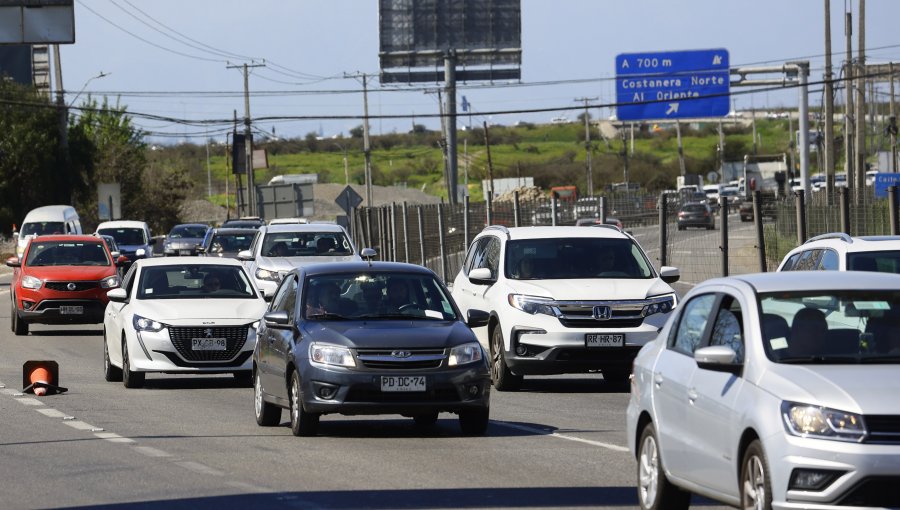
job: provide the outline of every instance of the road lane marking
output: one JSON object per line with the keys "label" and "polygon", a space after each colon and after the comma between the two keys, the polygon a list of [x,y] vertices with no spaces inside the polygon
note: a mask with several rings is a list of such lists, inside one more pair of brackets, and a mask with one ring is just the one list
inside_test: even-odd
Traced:
{"label": "road lane marking", "polygon": [[552,433],[544,429],[536,428],[507,422],[493,421],[493,423],[504,426],[540,435],[544,435],[561,439],[583,443],[619,452],[629,452],[627,447],[596,441],[589,440],[572,436],[556,433]]}
{"label": "road lane marking", "polygon": [[67,415],[63,412],[50,408],[43,408],[41,409],[36,409],[36,411],[48,417],[55,418],[61,418]]}
{"label": "road lane marking", "polygon": [[135,441],[130,438],[124,437],[118,434],[110,432],[96,432],[94,435],[99,438],[115,443],[134,443]]}
{"label": "road lane marking", "polygon": [[248,483],[236,481],[230,481],[225,483],[227,485],[245,492],[264,493],[271,492],[271,489],[263,487]]}
{"label": "road lane marking", "polygon": [[171,454],[162,450],[147,446],[135,446],[134,450],[143,455],[150,457],[158,458],[165,457],[171,457]]}
{"label": "road lane marking", "polygon": [[94,426],[82,421],[76,420],[70,421],[63,421],[64,424],[78,430],[85,430],[89,431],[95,428]]}
{"label": "road lane marking", "polygon": [[12,389],[7,388],[5,389],[0,390],[0,393],[11,396],[14,396],[21,393],[20,391]]}
{"label": "road lane marking", "polygon": [[192,461],[176,461],[174,463],[184,468],[199,474],[206,474],[214,476],[224,476],[225,473],[200,463]]}
{"label": "road lane marking", "polygon": [[45,404],[39,400],[35,398],[16,398],[15,400],[25,405],[34,406],[42,406]]}

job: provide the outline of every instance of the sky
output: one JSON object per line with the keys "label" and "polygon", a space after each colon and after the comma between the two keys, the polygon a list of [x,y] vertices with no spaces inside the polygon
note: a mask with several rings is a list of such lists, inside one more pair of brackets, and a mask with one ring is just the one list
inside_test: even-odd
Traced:
{"label": "sky", "polygon": [[[264,67],[252,67],[249,79],[251,116],[257,129],[278,137],[303,137],[312,132],[326,138],[344,134],[362,123],[363,99],[361,80],[346,75],[368,74],[370,127],[373,134],[408,131],[416,123],[438,130],[438,83],[382,86],[379,82],[378,0],[75,0],[75,43],[60,46],[66,101],[78,105],[89,95],[125,105],[153,143],[225,141],[227,124],[199,125],[196,120],[243,118],[244,110],[242,70],[228,66],[266,62]],[[546,123],[556,116],[575,120],[584,104],[576,98],[592,98],[591,118],[608,117],[615,102],[615,58],[617,54],[723,48],[729,51],[731,67],[779,65],[792,60],[810,60],[812,81],[821,80],[824,66],[824,0],[521,0],[522,54],[521,80],[514,83],[471,83],[459,85],[458,102],[464,95],[474,115],[457,120],[459,125]],[[868,63],[900,61],[900,35],[895,31],[900,9],[898,0],[869,0],[866,4],[866,53]],[[854,12],[853,46],[856,57],[858,0],[831,0],[833,62],[836,67],[845,60],[844,11]],[[797,90],[745,93],[732,95],[732,105],[738,110],[797,107]],[[812,86],[809,99],[812,106],[821,104],[821,87]],[[299,120],[262,120],[278,116],[307,117]],[[536,109],[554,110],[535,113],[522,112]]]}

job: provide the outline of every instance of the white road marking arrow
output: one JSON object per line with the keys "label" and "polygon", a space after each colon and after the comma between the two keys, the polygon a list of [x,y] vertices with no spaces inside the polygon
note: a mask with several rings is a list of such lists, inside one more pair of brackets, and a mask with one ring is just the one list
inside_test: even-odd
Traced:
{"label": "white road marking arrow", "polygon": [[668,115],[679,112],[678,111],[679,105],[679,103],[675,102],[677,103],[669,103],[669,107],[666,112],[665,114]]}

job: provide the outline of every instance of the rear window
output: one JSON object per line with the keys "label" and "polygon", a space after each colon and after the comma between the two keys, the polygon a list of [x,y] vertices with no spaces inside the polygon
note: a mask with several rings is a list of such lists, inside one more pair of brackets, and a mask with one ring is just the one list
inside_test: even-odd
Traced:
{"label": "rear window", "polygon": [[681,209],[687,212],[704,212],[706,211],[706,207],[700,204],[696,204],[692,205],[686,205]]}

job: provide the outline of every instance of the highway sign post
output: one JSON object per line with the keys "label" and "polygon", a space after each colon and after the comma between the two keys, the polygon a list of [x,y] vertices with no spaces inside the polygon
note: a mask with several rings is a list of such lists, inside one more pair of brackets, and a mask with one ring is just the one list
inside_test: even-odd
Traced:
{"label": "highway sign post", "polygon": [[620,54],[616,58],[617,119],[621,121],[677,119],[711,117],[721,117],[728,114],[730,107],[729,84],[729,56],[726,48],[670,52]]}
{"label": "highway sign post", "polygon": [[349,215],[352,209],[359,206],[363,200],[361,196],[349,185],[343,189],[335,200],[335,202],[345,213]]}

